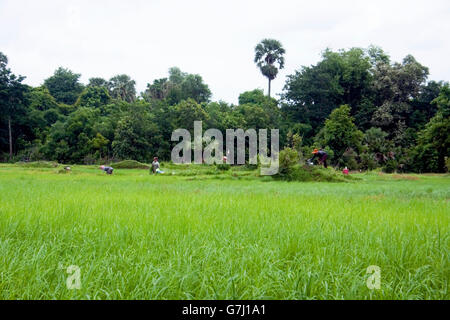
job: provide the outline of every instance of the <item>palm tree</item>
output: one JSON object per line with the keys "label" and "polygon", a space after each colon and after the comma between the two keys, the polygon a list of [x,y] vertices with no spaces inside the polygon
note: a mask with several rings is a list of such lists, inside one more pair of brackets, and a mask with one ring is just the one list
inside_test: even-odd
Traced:
{"label": "palm tree", "polygon": [[128,75],[122,74],[123,75],[118,75],[110,79],[108,86],[110,93],[113,98],[125,101],[131,103],[135,101],[136,97],[135,81],[131,79]]}
{"label": "palm tree", "polygon": [[[254,61],[260,69],[263,75],[268,78],[268,95],[270,98],[271,86],[271,81],[275,79],[278,73],[278,70],[284,68],[284,58],[285,50],[280,42],[276,40],[272,39],[263,39],[255,48],[255,57]],[[279,64],[279,68],[275,67],[275,63]]]}

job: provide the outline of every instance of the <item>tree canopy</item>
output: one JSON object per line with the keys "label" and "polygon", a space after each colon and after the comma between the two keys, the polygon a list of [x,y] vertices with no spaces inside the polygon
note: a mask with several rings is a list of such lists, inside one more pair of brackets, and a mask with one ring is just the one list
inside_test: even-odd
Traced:
{"label": "tree canopy", "polygon": [[[127,74],[117,75],[108,80],[100,77],[91,77],[86,86],[80,82],[81,75],[61,66],[41,86],[33,87],[22,84],[24,77],[14,75],[8,67],[8,58],[0,52],[0,159],[4,161],[31,160],[55,160],[66,163],[94,163],[128,159],[150,162],[153,156],[169,159],[174,144],[171,140],[172,131],[178,128],[185,128],[192,131],[194,121],[203,121],[203,129],[216,128],[223,132],[227,129],[280,129],[280,149],[288,147],[300,155],[309,155],[313,148],[326,148],[331,164],[338,167],[347,166],[351,169],[372,169],[380,167],[390,171],[443,172],[448,171],[449,145],[450,90],[448,82],[428,80],[429,70],[409,54],[400,62],[394,62],[380,47],[372,46],[368,48],[353,48],[334,51],[330,49],[324,50],[320,61],[310,66],[301,66],[292,74],[288,75],[280,99],[273,99],[260,88],[239,93],[237,105],[221,101],[211,101],[212,93],[200,75],[184,72],[178,67],[170,68],[166,77],[149,81],[146,90],[138,95],[136,91],[136,82]],[[255,61],[270,83],[284,66],[285,51],[280,42],[272,39],[265,39],[255,47]]]}

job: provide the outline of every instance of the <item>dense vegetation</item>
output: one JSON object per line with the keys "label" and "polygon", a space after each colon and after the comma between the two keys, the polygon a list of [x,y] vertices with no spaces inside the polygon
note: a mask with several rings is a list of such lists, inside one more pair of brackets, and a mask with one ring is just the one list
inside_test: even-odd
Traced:
{"label": "dense vegetation", "polygon": [[[317,65],[302,67],[288,77],[283,92],[278,100],[264,95],[264,91],[258,89],[240,94],[238,106],[221,101],[211,101],[211,91],[200,75],[186,73],[175,67],[170,69],[167,78],[157,79],[148,84],[145,91],[137,94],[134,81],[128,75],[118,75],[110,79],[91,78],[88,84],[79,83],[80,75],[61,67],[39,87],[31,87],[23,84],[23,77],[14,75],[8,67],[7,57],[0,52],[0,161],[27,161],[46,160],[64,163],[95,164],[129,159],[149,163],[154,155],[167,160],[174,145],[170,140],[172,131],[177,128],[193,129],[193,120],[204,120],[203,129],[214,128],[224,131],[229,128],[280,128],[281,148],[289,147],[297,151],[300,161],[309,155],[312,148],[323,147],[328,151],[331,162],[335,166],[366,170],[381,167],[388,172],[447,172],[450,149],[450,85],[444,82],[427,81],[429,70],[408,54],[401,63],[391,61],[389,56],[379,47],[333,51],[326,49]],[[278,41],[265,39],[255,49],[255,62],[270,82],[275,79],[279,69],[284,67],[284,50]]]}

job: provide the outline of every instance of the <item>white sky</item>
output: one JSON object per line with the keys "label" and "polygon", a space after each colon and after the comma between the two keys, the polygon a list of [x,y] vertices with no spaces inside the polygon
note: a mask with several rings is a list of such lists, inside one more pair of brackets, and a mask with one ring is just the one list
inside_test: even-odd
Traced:
{"label": "white sky", "polygon": [[107,79],[119,73],[126,73],[136,80],[138,92],[144,91],[147,83],[166,76],[170,67],[177,66],[186,72],[200,74],[213,92],[213,99],[236,103],[239,93],[256,88],[268,89],[266,81],[253,62],[255,45],[264,38],[274,38],[281,41],[286,50],[286,65],[272,85],[272,93],[281,93],[286,76],[303,65],[315,64],[326,47],[334,49],[378,45],[388,52],[394,61],[399,61],[408,54],[414,55],[419,62],[430,68],[430,80],[450,80],[450,0],[397,0],[283,1],[279,0],[225,1],[167,0],[163,1],[67,0],[0,0],[0,50],[9,57],[9,65],[14,73],[27,76],[26,83],[39,86],[60,65],[82,75],[81,81],[86,83],[90,77],[102,77]]}

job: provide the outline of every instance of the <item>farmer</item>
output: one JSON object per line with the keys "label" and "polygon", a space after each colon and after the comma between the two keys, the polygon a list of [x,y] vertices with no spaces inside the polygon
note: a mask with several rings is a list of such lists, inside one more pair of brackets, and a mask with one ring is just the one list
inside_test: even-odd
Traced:
{"label": "farmer", "polygon": [[113,170],[115,170],[111,167],[102,165],[102,166],[99,167],[100,170],[105,171],[108,175],[112,175],[113,174]]}
{"label": "farmer", "polygon": [[164,172],[160,170],[160,165],[158,159],[158,157],[154,157],[154,159],[151,165],[151,167],[153,174],[164,173]]}
{"label": "farmer", "polygon": [[313,153],[313,157],[309,160],[312,161],[317,157],[318,159],[319,164],[323,164],[325,168],[327,168],[327,164],[326,159],[327,161],[327,155],[326,151],[321,148],[320,150],[316,149],[314,149]]}

